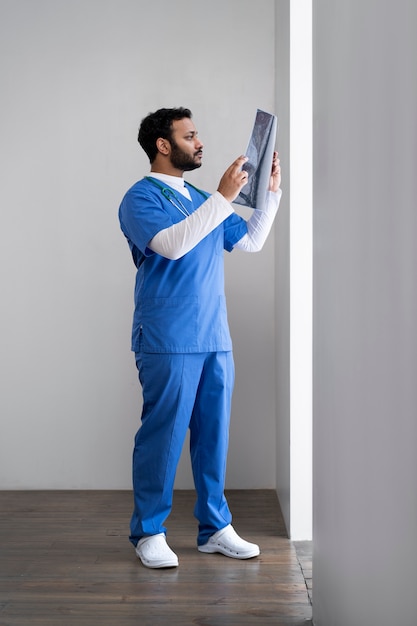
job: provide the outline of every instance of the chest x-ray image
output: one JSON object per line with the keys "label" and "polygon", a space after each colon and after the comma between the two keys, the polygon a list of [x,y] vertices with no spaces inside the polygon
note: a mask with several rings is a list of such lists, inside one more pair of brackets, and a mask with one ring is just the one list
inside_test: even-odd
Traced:
{"label": "chest x-ray image", "polygon": [[264,207],[269,181],[278,125],[276,116],[259,109],[257,109],[254,125],[245,154],[249,159],[242,168],[248,172],[248,182],[243,188],[234,202],[252,208],[263,209]]}

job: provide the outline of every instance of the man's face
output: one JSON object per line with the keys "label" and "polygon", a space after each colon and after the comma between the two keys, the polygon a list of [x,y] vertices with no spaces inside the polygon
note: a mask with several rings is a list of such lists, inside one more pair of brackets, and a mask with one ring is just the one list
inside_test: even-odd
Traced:
{"label": "man's face", "polygon": [[188,118],[184,118],[180,120],[174,120],[172,124],[172,137],[170,142],[171,148],[170,160],[173,166],[177,169],[184,171],[190,171],[202,166],[203,143],[198,138],[198,134],[192,120]]}

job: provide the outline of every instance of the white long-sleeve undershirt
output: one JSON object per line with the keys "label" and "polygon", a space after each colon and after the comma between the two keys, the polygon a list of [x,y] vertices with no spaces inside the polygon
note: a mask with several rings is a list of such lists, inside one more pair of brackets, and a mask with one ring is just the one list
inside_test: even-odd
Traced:
{"label": "white long-sleeve undershirt", "polygon": [[195,247],[205,237],[224,221],[227,217],[233,213],[233,209],[229,202],[218,192],[211,196],[197,209],[183,220],[158,232],[149,243],[148,247],[155,252],[169,259],[174,260],[179,259]]}
{"label": "white long-sleeve undershirt", "polygon": [[263,210],[254,209],[252,214],[247,221],[248,232],[235,244],[235,248],[248,252],[257,252],[261,250],[269,234],[279,207],[282,194],[282,190],[280,189],[276,192],[268,191],[265,206]]}
{"label": "white long-sleeve undershirt", "polygon": [[[148,244],[149,249],[171,260],[179,259],[195,247],[198,243],[218,226],[230,215],[234,212],[232,205],[217,191],[204,202],[192,213],[183,220],[169,227],[158,232]],[[268,192],[266,206],[264,210],[255,209],[247,222],[248,232],[236,243],[235,247],[248,252],[256,252],[262,248],[269,233],[279,206],[282,193],[279,189],[278,192]],[[167,183],[185,196],[190,198],[189,193],[185,186],[182,178],[165,176],[160,174],[150,173],[154,177]]]}

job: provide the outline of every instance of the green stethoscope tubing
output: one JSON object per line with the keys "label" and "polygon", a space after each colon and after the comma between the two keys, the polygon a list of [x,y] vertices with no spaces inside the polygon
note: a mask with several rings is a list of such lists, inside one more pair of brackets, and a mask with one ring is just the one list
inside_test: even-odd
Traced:
{"label": "green stethoscope tubing", "polygon": [[[160,189],[163,196],[178,210],[186,217],[191,215],[178,197],[173,189],[162,184],[156,179],[149,176],[143,177]],[[186,182],[187,185],[195,190],[207,200],[209,196],[207,194],[190,183]],[[179,205],[175,204],[174,199]]]}

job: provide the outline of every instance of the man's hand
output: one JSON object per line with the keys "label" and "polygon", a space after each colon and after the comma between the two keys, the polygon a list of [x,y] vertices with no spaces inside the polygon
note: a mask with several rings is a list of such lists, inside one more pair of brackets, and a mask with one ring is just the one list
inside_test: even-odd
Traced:
{"label": "man's hand", "polygon": [[278,157],[278,152],[275,151],[273,157],[271,173],[269,186],[268,190],[276,192],[280,188],[281,180],[281,172],[280,161]]}
{"label": "man's hand", "polygon": [[241,168],[248,159],[246,156],[241,156],[235,160],[224,173],[221,179],[217,190],[230,202],[233,202],[236,198],[241,190],[248,181],[248,173]]}

